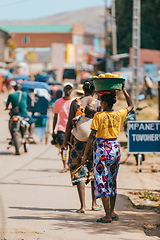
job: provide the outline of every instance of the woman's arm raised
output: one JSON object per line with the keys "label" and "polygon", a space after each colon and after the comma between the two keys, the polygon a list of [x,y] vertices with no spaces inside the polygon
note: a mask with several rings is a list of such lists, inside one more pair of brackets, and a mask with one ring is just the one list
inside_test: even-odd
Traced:
{"label": "woman's arm raised", "polygon": [[123,83],[122,90],[125,97],[126,101],[128,105],[127,109],[128,113],[131,112],[134,106],[130,97],[125,88],[125,83]]}

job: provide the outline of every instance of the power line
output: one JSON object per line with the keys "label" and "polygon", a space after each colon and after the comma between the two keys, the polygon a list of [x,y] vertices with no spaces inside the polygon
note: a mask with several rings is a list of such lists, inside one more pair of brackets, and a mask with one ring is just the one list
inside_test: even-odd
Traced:
{"label": "power line", "polygon": [[0,5],[0,7],[4,7],[14,5],[20,3],[31,1],[32,0],[21,0],[23,1],[19,1],[15,2],[2,5]]}

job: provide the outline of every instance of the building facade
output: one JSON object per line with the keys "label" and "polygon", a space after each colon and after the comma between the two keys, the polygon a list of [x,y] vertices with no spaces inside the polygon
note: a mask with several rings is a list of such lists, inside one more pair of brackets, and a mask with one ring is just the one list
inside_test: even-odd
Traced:
{"label": "building facade", "polygon": [[[97,54],[100,54],[104,52],[99,50],[103,48],[102,47],[101,40],[92,34],[88,34],[84,33],[84,29],[82,25],[72,24],[74,25],[47,25],[39,26],[41,25],[32,26],[23,26],[19,25],[13,26],[0,26],[3,31],[7,31],[11,36],[17,47],[16,52],[16,61],[25,61],[25,57],[28,52],[34,52],[37,56],[37,63],[41,63],[46,67],[48,63],[53,68],[58,68],[60,62],[58,59],[57,65],[55,60],[60,58],[57,57],[57,52],[55,47],[57,43],[60,49],[61,47],[61,55],[64,54],[64,61],[61,61],[63,65],[60,67],[61,69],[66,67],[71,68],[77,68],[77,69],[85,67],[87,64],[91,64],[96,56],[93,53],[95,48]],[[99,41],[95,41],[96,38]]]}
{"label": "building facade", "polygon": [[7,32],[0,29],[0,62],[3,62],[8,61],[9,57],[9,53],[7,44],[7,40],[11,37],[10,36]]}

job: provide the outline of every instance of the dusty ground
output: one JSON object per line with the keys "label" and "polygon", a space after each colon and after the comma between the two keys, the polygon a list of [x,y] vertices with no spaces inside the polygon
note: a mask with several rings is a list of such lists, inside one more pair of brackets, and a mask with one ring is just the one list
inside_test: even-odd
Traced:
{"label": "dusty ground", "polygon": [[[140,209],[144,209],[150,211],[154,211],[158,213],[160,216],[160,200],[158,201],[149,201],[148,199],[140,198],[139,196],[139,192],[137,191],[133,192],[129,192],[128,195],[130,200],[135,208]],[[160,239],[160,225],[159,223],[155,224],[151,224],[145,224],[142,226],[144,229],[145,234],[148,236],[158,236]],[[160,191],[158,190],[153,190],[152,193],[160,194]],[[159,218],[160,220],[160,217]]]}
{"label": "dusty ground", "polygon": [[158,236],[160,239],[160,224],[146,224],[143,226],[145,234],[148,236]]}
{"label": "dusty ground", "polygon": [[[154,96],[153,100],[149,99],[146,99],[139,102],[138,107],[142,107],[147,105],[148,107],[141,111],[137,116],[137,120],[158,120],[158,97]],[[139,198],[138,190],[133,192],[128,192],[128,196],[134,207],[141,209],[153,210],[160,214],[160,200],[158,201],[148,201],[144,199]],[[160,224],[144,224],[143,226],[145,234],[148,236],[158,236],[160,239]],[[152,172],[153,168],[153,154],[146,154],[146,159],[143,163],[141,167],[143,172]],[[159,163],[160,154],[156,154],[156,171],[160,173],[160,161]],[[116,104],[117,109],[123,107],[125,103],[124,102],[123,97],[124,96],[120,95],[120,101]],[[122,131],[120,135],[120,139],[122,142],[128,141],[123,133],[123,128],[122,126]],[[124,159],[125,159],[128,153],[126,148],[120,151]],[[156,189],[152,191],[155,193],[160,193],[159,189]],[[125,164],[131,164],[131,160],[129,158]]]}
{"label": "dusty ground", "polygon": [[[5,205],[4,209],[0,208],[1,218],[6,220],[1,222],[1,226],[5,228],[4,233],[1,231],[0,239],[5,240],[36,240],[40,239],[45,240],[53,239],[60,240],[73,239],[79,240],[84,239],[88,240],[92,239],[111,239],[115,240],[120,239],[131,240],[140,239],[160,239],[160,213],[159,206],[154,206],[153,202],[146,204],[146,200],[141,200],[135,193],[141,190],[160,190],[159,184],[160,164],[158,153],[156,156],[156,165],[157,172],[152,172],[153,158],[153,154],[147,154],[146,159],[141,166],[142,172],[138,174],[133,155],[130,156],[124,164],[120,166],[120,170],[118,180],[118,196],[116,210],[120,216],[120,220],[108,226],[96,225],[95,219],[102,216],[102,213],[94,212],[90,212],[90,190],[87,185],[87,205],[88,209],[85,215],[78,215],[74,212],[79,206],[75,188],[71,187],[69,172],[62,176],[58,172],[61,168],[61,163],[56,149],[53,150],[50,146],[39,145],[30,147],[29,153],[18,157],[13,154],[12,150],[6,151],[6,144],[5,139],[8,135],[7,122],[5,121],[5,126],[6,130],[2,129],[0,151],[1,177],[0,181],[1,185],[2,200],[0,194],[0,206]],[[144,109],[138,117],[141,120],[157,120],[158,114],[158,105],[156,97],[152,102],[149,100],[140,101],[139,106],[143,106],[149,104],[148,108]],[[4,105],[3,100],[9,94],[5,93],[0,95],[0,115],[8,119],[8,113],[4,111]],[[125,106],[124,100],[122,99],[117,102],[116,107],[118,109]],[[122,127],[119,139],[121,141],[127,141]],[[128,152],[122,151],[122,161]],[[64,201],[64,192],[66,197],[66,201]],[[70,202],[68,200],[70,195]],[[129,196],[130,202],[128,201]],[[3,120],[1,126],[4,122]]]}

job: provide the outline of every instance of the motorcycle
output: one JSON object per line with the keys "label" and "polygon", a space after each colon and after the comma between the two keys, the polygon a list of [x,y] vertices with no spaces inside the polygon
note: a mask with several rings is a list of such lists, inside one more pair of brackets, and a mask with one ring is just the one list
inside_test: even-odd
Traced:
{"label": "motorcycle", "polygon": [[28,152],[29,140],[29,128],[30,126],[28,122],[27,123],[27,119],[21,116],[15,115],[16,116],[12,116],[9,121],[9,127],[12,137],[13,138],[7,140],[10,140],[9,145],[10,145],[7,149],[11,148],[10,147],[10,146],[14,146],[15,148],[15,153],[16,155],[20,155],[22,151],[22,145],[24,148],[24,152]]}
{"label": "motorcycle", "polygon": [[[128,137],[128,131],[127,127],[128,125],[128,121],[136,121],[136,115],[138,115],[140,111],[147,107],[148,106],[143,106],[145,107],[137,107],[135,111],[133,110],[127,114],[127,116],[123,123],[123,127],[125,132],[126,137]],[[140,159],[140,163],[141,165],[144,160],[145,162],[145,155],[140,153],[136,154],[134,154],[135,159],[136,161],[136,165],[138,165],[138,159]],[[121,162],[122,164],[126,162],[126,161],[130,155],[130,154],[129,152],[126,158],[123,162]],[[126,147],[128,146],[123,146]]]}

